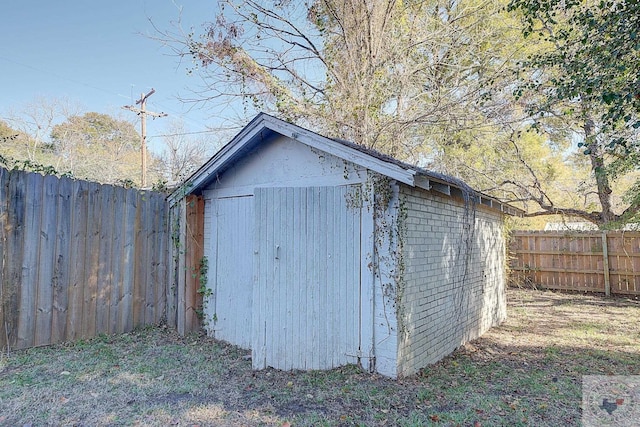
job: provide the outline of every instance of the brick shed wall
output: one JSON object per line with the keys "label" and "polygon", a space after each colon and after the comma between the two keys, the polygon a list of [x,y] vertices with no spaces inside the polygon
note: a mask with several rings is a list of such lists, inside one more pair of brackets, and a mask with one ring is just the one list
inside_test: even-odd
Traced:
{"label": "brick shed wall", "polygon": [[[443,358],[462,344],[479,336],[491,327],[499,324],[506,318],[505,269],[505,246],[501,213],[476,204],[475,214],[471,206],[467,211],[462,199],[446,197],[417,188],[401,186],[401,217],[400,221],[404,236],[400,250],[404,273],[398,285],[401,304],[398,308],[398,376],[414,375],[420,369]],[[473,224],[473,230],[464,227],[464,223]]]}

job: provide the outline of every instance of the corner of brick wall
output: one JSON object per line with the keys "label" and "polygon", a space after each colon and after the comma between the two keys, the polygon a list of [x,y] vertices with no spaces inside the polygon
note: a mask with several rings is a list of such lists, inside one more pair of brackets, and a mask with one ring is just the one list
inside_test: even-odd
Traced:
{"label": "corner of brick wall", "polygon": [[[506,318],[505,269],[505,248],[502,214],[482,207],[467,211],[462,200],[441,196],[428,191],[403,186],[400,195],[406,214],[405,240],[402,246],[402,257],[404,265],[402,307],[398,314],[401,325],[398,340],[398,371],[400,376],[414,375],[422,368],[441,359],[463,344],[480,336],[490,328],[501,323]],[[463,231],[464,220],[474,223],[473,233]]]}

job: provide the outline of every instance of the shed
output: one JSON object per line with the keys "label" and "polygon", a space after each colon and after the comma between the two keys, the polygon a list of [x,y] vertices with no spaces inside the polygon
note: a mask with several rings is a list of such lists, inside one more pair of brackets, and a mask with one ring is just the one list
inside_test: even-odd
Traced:
{"label": "shed", "polygon": [[[505,277],[506,273],[504,215],[518,210],[477,192],[455,178],[416,167],[345,141],[328,138],[263,113],[254,118],[249,124],[169,197],[175,207],[187,195],[201,200],[204,272],[201,281],[204,288],[203,325],[210,336],[250,350],[254,369],[328,369],[348,364],[358,364],[367,370],[391,377],[411,375],[506,319]],[[184,303],[190,289],[177,289]],[[189,270],[189,261],[177,267]]]}

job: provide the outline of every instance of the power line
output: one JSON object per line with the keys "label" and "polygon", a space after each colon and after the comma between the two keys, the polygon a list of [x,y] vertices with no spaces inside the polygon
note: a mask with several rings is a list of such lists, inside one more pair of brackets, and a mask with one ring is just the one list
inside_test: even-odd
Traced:
{"label": "power line", "polygon": [[[69,78],[53,72],[40,68],[0,55],[0,59],[38,72],[47,75],[81,86],[100,91],[106,94],[112,95],[126,99],[131,97],[113,91],[77,80]],[[154,105],[158,105],[164,109],[170,111],[173,116],[177,116],[184,120],[201,125],[199,122],[189,117],[184,113],[179,111],[174,108],[168,108],[166,105],[162,105],[155,101]],[[156,135],[160,137],[165,135]]]}
{"label": "power line", "polygon": [[218,132],[215,130],[207,130],[203,131],[198,131],[190,132],[178,133],[164,134],[160,134],[149,136],[149,138],[162,137],[181,136],[199,134],[211,133]]}
{"label": "power line", "polygon": [[127,98],[125,95],[119,94],[103,88],[91,85],[87,83],[65,77],[56,73],[50,72],[52,71],[45,70],[8,58],[4,56],[0,56],[0,59],[19,65],[23,67],[28,68],[41,73],[55,77],[59,79],[68,81],[72,83],[94,89],[108,94],[117,96]]}

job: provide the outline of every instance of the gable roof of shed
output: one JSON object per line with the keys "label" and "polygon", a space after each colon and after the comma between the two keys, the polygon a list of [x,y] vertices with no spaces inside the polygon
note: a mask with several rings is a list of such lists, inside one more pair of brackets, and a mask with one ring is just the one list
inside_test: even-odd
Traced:
{"label": "gable roof of shed", "polygon": [[400,161],[392,157],[345,140],[327,138],[314,132],[264,113],[260,113],[231,140],[169,196],[169,200],[172,205],[184,194],[196,194],[216,180],[217,176],[239,159],[259,146],[262,141],[275,133],[283,135],[302,143],[411,186],[437,191],[450,196],[458,194],[464,197],[474,197],[477,202],[512,215],[520,215],[522,211],[487,195],[474,190],[460,179],[432,171]]}

